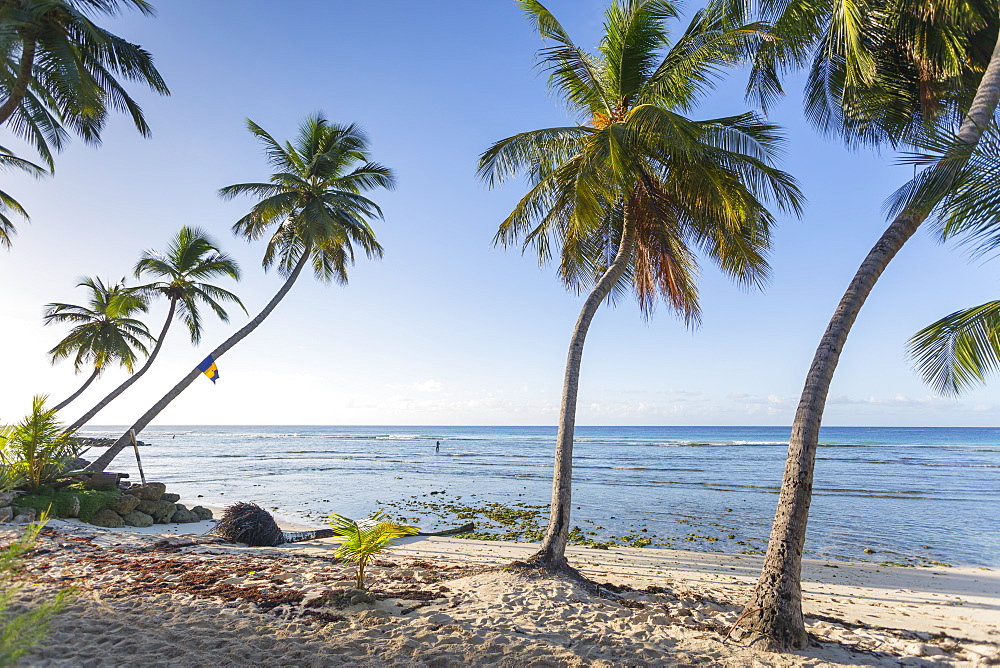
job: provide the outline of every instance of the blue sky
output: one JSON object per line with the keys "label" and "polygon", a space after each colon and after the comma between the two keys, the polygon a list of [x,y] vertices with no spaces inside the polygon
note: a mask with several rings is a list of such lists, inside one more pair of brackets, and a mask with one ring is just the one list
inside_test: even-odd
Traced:
{"label": "blue sky", "polygon": [[[263,245],[232,237],[229,227],[250,207],[250,200],[222,202],[215,193],[221,185],[265,179],[270,171],[243,121],[249,116],[279,139],[291,136],[303,116],[321,109],[332,121],[357,122],[368,131],[375,159],[396,170],[398,190],[374,195],[386,214],[375,230],[387,253],[380,263],[360,258],[345,289],[303,277],[276,311],[252,336],[220,360],[220,383],[199,380],[159,416],[158,424],[556,424],[567,341],[583,298],[563,291],[552,267],[539,268],[532,256],[491,246],[497,226],[525,189],[517,182],[489,192],[475,178],[476,157],[493,141],[526,130],[566,123],[566,115],[532,64],[540,42],[512,0],[335,2],[304,0],[282,3],[174,0],[158,4],[157,19],[129,16],[103,24],[151,51],[174,95],[157,98],[131,85],[154,131],[143,140],[123,117],[112,118],[100,149],[75,141],[57,160],[56,176],[42,181],[6,173],[3,186],[29,209],[33,222],[20,225],[12,252],[0,252],[4,320],[0,335],[6,360],[0,391],[0,421],[26,413],[34,392],[62,399],[84,381],[65,363],[50,367],[45,354],[66,332],[40,323],[43,304],[84,298],[74,284],[84,274],[116,279],[129,274],[141,250],[162,247],[183,224],[205,227],[241,264],[246,278],[233,288],[254,314],[279,288],[280,278],[259,268]],[[832,139],[820,137],[801,120],[798,82],[792,81],[786,102],[770,114],[791,140],[783,167],[797,177],[810,203],[802,220],[782,219],[774,235],[773,280],[764,293],[740,291],[706,262],[702,277],[703,326],[693,332],[663,309],[647,324],[632,301],[598,312],[584,352],[579,424],[789,425],[814,347],[851,275],[885,226],[881,203],[910,173],[890,153],[848,152]],[[1000,414],[1000,382],[955,400],[936,397],[913,373],[904,356],[904,342],[915,330],[948,312],[996,298],[994,264],[971,261],[959,248],[939,245],[928,231],[920,232],[884,274],[855,326],[833,385],[825,425],[995,425]],[[199,351],[175,328],[152,370],[94,421],[97,425],[130,423],[247,318],[236,312],[230,326],[210,321]],[[593,0],[551,0],[548,5],[581,45],[596,46],[604,3]],[[693,117],[712,117],[745,111],[742,74],[734,71]],[[67,420],[88,408],[125,376],[111,371],[65,411]],[[158,331],[166,305],[154,305],[149,328]],[[20,146],[1,128],[4,146]]]}

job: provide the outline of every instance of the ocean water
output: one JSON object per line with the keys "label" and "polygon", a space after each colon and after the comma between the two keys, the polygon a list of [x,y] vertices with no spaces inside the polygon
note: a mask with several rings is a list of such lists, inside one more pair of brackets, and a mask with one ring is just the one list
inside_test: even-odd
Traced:
{"label": "ocean water", "polygon": [[[148,428],[138,437],[149,445],[139,449],[147,479],[163,481],[186,502],[220,506],[248,500],[269,509],[278,517],[318,526],[329,511],[360,518],[379,508],[409,500],[545,504],[549,503],[555,427],[160,426]],[[1000,428],[892,428],[830,427],[822,430],[806,548],[807,556],[837,559],[1000,567]],[[789,428],[768,427],[578,427],[575,446],[574,523],[586,528],[601,527],[596,538],[643,530],[678,548],[735,552],[761,550],[769,534],[785,460]],[[139,480],[133,451],[127,448],[110,469],[129,472],[133,481]],[[82,430],[83,436],[119,436],[123,428],[97,427]],[[438,528],[438,517],[409,515],[427,529]]]}

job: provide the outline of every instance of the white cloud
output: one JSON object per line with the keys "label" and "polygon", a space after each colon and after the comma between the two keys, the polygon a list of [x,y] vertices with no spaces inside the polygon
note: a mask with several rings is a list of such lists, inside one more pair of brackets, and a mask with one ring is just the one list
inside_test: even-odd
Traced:
{"label": "white cloud", "polygon": [[420,392],[439,392],[442,388],[442,384],[434,379],[429,379],[421,383],[413,383],[412,388]]}

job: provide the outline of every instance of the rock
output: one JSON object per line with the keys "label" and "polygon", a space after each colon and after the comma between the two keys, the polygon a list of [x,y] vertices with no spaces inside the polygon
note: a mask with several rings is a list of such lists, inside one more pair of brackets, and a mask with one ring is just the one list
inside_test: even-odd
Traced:
{"label": "rock", "polygon": [[200,521],[199,520],[198,516],[191,511],[180,506],[174,513],[171,518],[171,521],[177,523],[187,523]]}
{"label": "rock", "polygon": [[154,482],[149,482],[145,487],[141,487],[139,496],[141,500],[156,501],[160,501],[167,487],[164,483]]}
{"label": "rock", "polygon": [[15,498],[15,492],[2,492],[0,495],[0,506],[9,506]]}
{"label": "rock", "polygon": [[[29,507],[14,507],[13,509],[15,522],[30,522],[35,521],[37,514],[36,509]],[[29,519],[22,519],[27,518]]]}
{"label": "rock", "polygon": [[350,605],[367,604],[372,604],[378,602],[375,596],[367,592],[361,592],[350,597]]}
{"label": "rock", "polygon": [[135,510],[140,503],[140,499],[134,495],[123,494],[108,507],[124,517],[126,515]]}
{"label": "rock", "polygon": [[12,521],[14,515],[13,508],[9,506],[0,507],[0,523],[4,523]]}
{"label": "rock", "polygon": [[118,528],[123,527],[125,523],[121,516],[109,509],[105,508],[94,514],[89,523],[93,525],[109,528]]}
{"label": "rock", "polygon": [[78,518],[80,514],[81,509],[81,505],[80,498],[76,495],[72,496],[71,505],[69,511],[69,517]]}
{"label": "rock", "polygon": [[153,517],[143,512],[136,510],[134,510],[124,515],[123,519],[125,524],[129,526],[142,527],[150,527],[153,523]]}
{"label": "rock", "polygon": [[212,511],[208,509],[201,506],[196,506],[191,508],[191,512],[198,516],[199,520],[208,520],[213,519],[213,515]]}
{"label": "rock", "polygon": [[[71,437],[70,439],[82,448],[97,447],[110,447],[116,443],[118,439],[116,438],[79,437]],[[136,442],[140,446],[147,446],[148,444],[140,440]]]}
{"label": "rock", "polygon": [[153,501],[140,500],[138,504],[134,509],[145,513],[153,516],[157,506],[157,502]]}
{"label": "rock", "polygon": [[152,515],[155,523],[165,524],[170,522],[176,510],[176,504],[166,501],[154,501],[155,506],[152,513],[147,513]]}
{"label": "rock", "polygon": [[165,493],[158,499],[175,503],[180,500],[180,495],[171,493]]}

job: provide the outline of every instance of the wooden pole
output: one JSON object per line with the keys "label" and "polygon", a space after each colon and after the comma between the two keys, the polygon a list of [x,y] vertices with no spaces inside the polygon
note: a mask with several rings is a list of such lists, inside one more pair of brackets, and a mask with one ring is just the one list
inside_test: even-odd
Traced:
{"label": "wooden pole", "polygon": [[146,486],[146,482],[142,468],[138,446],[134,430],[129,430],[129,436],[134,449],[142,485],[144,487]]}

